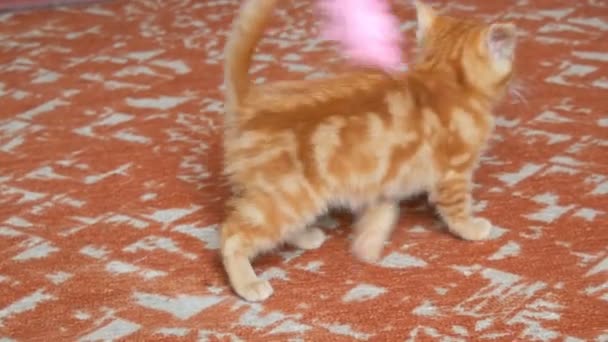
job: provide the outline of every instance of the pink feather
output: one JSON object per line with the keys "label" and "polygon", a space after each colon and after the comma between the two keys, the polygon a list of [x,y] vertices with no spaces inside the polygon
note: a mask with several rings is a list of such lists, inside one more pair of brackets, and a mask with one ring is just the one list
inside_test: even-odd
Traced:
{"label": "pink feather", "polygon": [[400,68],[402,62],[401,41],[401,35],[398,21],[391,13],[389,5],[385,0],[319,0],[321,9],[325,14],[327,19],[322,29],[323,38],[339,42],[346,55],[356,64],[381,68],[389,71],[393,71]]}

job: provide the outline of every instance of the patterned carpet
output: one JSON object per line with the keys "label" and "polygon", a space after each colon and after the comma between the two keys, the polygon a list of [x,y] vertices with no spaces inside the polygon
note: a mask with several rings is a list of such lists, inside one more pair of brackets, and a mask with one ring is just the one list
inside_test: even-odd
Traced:
{"label": "patterned carpet", "polygon": [[45,8],[70,5],[78,5],[94,3],[104,1],[102,0],[0,0],[0,12],[14,11],[18,11],[39,8]]}
{"label": "patterned carpet", "polygon": [[[497,112],[498,129],[476,177],[477,210],[496,224],[490,242],[466,243],[441,230],[423,201],[404,204],[405,212],[381,262],[375,265],[360,264],[348,253],[349,217],[325,219],[330,238],[320,250],[306,252],[286,248],[258,259],[254,265],[275,287],[275,295],[261,305],[239,301],[227,286],[218,255],[217,227],[228,190],[219,175],[220,159],[222,47],[238,1],[141,0],[0,15],[0,341],[353,341],[608,341],[608,2],[599,0],[450,1],[444,8],[461,15],[512,20],[523,30],[518,60],[523,99],[509,98]],[[317,40],[309,1],[284,1],[253,70],[262,79],[314,77],[339,65],[329,46]],[[414,32],[413,8],[398,0],[397,11],[410,38]]]}

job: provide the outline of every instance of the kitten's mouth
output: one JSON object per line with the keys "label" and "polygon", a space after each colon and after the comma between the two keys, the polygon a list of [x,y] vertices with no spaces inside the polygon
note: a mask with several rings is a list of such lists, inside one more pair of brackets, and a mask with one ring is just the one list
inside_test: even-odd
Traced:
{"label": "kitten's mouth", "polygon": [[507,119],[515,119],[521,116],[522,112],[529,109],[528,91],[524,84],[519,80],[512,80],[508,87],[504,102],[511,109],[505,112]]}

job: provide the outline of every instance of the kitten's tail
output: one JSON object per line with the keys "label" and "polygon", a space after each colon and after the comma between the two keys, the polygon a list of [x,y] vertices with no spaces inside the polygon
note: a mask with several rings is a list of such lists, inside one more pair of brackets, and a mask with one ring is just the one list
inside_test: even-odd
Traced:
{"label": "kitten's tail", "polygon": [[235,110],[249,91],[251,83],[248,73],[252,58],[253,53],[258,42],[261,38],[265,28],[271,17],[272,11],[278,0],[246,0],[240,9],[239,14],[235,21],[225,49],[225,59],[224,72],[226,92],[226,104],[229,112]]}

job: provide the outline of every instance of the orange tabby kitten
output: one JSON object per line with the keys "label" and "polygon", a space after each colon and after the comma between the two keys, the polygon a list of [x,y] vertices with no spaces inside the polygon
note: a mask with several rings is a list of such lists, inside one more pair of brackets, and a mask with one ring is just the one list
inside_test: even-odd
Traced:
{"label": "orange tabby kitten", "polygon": [[481,240],[489,235],[491,224],[486,219],[473,217],[471,210],[471,178],[479,156],[493,128],[492,108],[505,92],[511,78],[515,41],[515,27],[511,24],[487,24],[437,15],[433,9],[421,3],[416,4],[418,21],[419,59],[405,75],[389,75],[377,70],[360,70],[321,80],[277,82],[253,86],[248,75],[252,54],[278,0],[248,0],[242,8],[227,46],[225,71],[227,91],[225,141],[225,171],[233,186],[234,194],[228,204],[229,211],[221,230],[221,248],[223,263],[235,292],[248,301],[262,301],[273,293],[270,283],[257,277],[249,261],[259,253],[269,250],[283,242],[305,249],[317,248],[324,242],[324,233],[318,228],[309,226],[319,215],[336,206],[342,206],[359,211],[352,248],[355,255],[370,262],[377,260],[399,214],[398,201],[415,193],[427,192],[451,232],[467,240]]}

